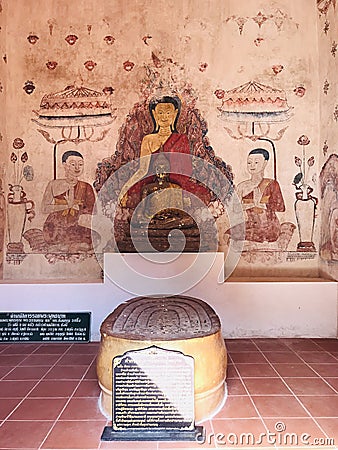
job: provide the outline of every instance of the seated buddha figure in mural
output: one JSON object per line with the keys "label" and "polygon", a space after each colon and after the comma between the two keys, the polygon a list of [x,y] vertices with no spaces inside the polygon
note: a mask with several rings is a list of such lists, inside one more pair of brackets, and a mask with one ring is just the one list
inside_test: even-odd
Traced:
{"label": "seated buddha figure in mural", "polygon": [[[237,193],[240,200],[245,217],[245,240],[256,242],[275,242],[280,237],[281,231],[281,225],[276,212],[285,212],[285,205],[279,184],[276,180],[264,177],[264,171],[269,159],[269,153],[266,149],[257,148],[249,152],[247,160],[247,169],[251,178],[238,184],[236,188]],[[243,240],[242,228],[234,226],[231,230],[231,238],[235,240]]]}
{"label": "seated buddha figure in mural", "polygon": [[137,171],[133,174],[121,190],[119,199],[121,206],[135,207],[141,201],[143,189],[146,185],[155,181],[156,175],[156,159],[159,155],[164,154],[167,160],[169,168],[166,169],[166,177],[168,182],[180,187],[183,191],[187,191],[203,199],[210,197],[209,191],[202,185],[191,178],[193,169],[192,162],[190,144],[187,135],[178,132],[176,127],[180,112],[181,104],[179,97],[174,97],[164,96],[150,102],[149,108],[154,127],[152,133],[148,134],[143,137],[141,145],[139,166]]}
{"label": "seated buddha figure in mural", "polygon": [[45,241],[49,246],[50,250],[60,251],[72,253],[77,252],[85,252],[93,249],[92,240],[92,232],[94,238],[98,238],[97,233],[85,226],[78,224],[82,215],[89,215],[93,214],[95,199],[95,195],[91,185],[78,179],[83,174],[84,164],[83,156],[77,151],[71,150],[66,152],[62,156],[62,164],[65,174],[64,178],[50,181],[46,187],[42,201],[42,212],[48,214],[43,227],[43,236]]}

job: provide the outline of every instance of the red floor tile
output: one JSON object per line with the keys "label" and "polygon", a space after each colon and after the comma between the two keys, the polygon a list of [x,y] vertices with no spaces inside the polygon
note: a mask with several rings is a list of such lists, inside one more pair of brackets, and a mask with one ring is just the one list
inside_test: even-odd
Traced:
{"label": "red floor tile", "polygon": [[38,380],[44,376],[50,368],[47,366],[34,366],[28,367],[20,366],[15,368],[14,368],[10,373],[3,378],[6,380]]}
{"label": "red floor tile", "polygon": [[300,396],[299,398],[304,405],[313,417],[336,417],[338,422],[338,396],[337,395],[333,396]]}
{"label": "red floor tile", "polygon": [[252,399],[262,417],[271,417],[275,418],[286,417],[304,417],[309,416],[299,403],[295,397],[291,396],[253,396]]}
{"label": "red floor tile", "polygon": [[241,363],[265,363],[267,362],[263,355],[261,353],[257,352],[231,352],[230,355],[232,360],[234,364]]}
{"label": "red floor tile", "polygon": [[265,377],[263,378],[245,378],[243,381],[248,390],[250,395],[293,395],[290,391],[285,385],[282,380],[278,378],[273,378]]}
{"label": "red floor tile", "polygon": [[[100,449],[105,449],[128,450],[153,450],[157,449],[157,443],[155,440],[154,442],[150,441],[124,441],[126,442],[120,441],[104,441],[106,442],[101,442],[100,447]],[[162,449],[165,448],[170,448],[168,447],[158,447]],[[179,448],[181,447],[177,447],[175,448]]]}
{"label": "red floor tile", "polygon": [[3,351],[11,346],[10,344],[6,344],[0,343],[0,353],[4,352]]}
{"label": "red floor tile", "polygon": [[1,381],[0,386],[0,398],[10,398],[8,397],[17,398],[22,398],[26,396],[36,383],[36,380],[28,380],[26,381]]}
{"label": "red floor tile", "polygon": [[[99,442],[106,420],[98,409],[99,387],[97,381],[95,358],[100,342],[86,344],[0,344],[0,356],[4,365],[0,366],[0,419],[5,421],[0,429],[0,448],[37,449],[46,435],[47,437],[41,448],[54,450],[58,448],[107,449],[142,449],[146,450],[171,448],[215,448],[212,444],[202,446],[196,443],[154,442]],[[234,357],[234,364],[229,363],[227,381],[229,394],[225,405],[212,421],[206,421],[209,435],[215,432],[223,433],[236,431],[246,433],[252,430],[264,432],[264,425],[259,416],[263,415],[266,426],[273,432],[276,421],[283,421],[287,431],[297,430],[321,438],[324,430],[328,436],[337,434],[337,411],[338,371],[338,351],[337,340],[286,339],[264,339],[227,340],[228,354]],[[38,430],[36,436],[28,436],[28,426],[22,424],[29,424],[31,430],[39,426],[40,422],[48,427]],[[26,433],[25,442],[12,433],[15,428]],[[5,426],[9,432],[4,441],[1,434]],[[61,412],[63,421],[51,422]],[[319,415],[313,421],[309,414]],[[302,357],[306,362],[294,363]],[[309,413],[297,401],[303,402]],[[47,435],[50,426],[53,426],[51,433]],[[282,376],[291,390],[283,383]],[[328,414],[336,414],[334,420]],[[221,442],[218,448],[225,448]],[[246,389],[251,393],[251,399]]]}
{"label": "red floor tile", "polygon": [[30,449],[28,448],[37,449],[39,447],[53,423],[46,421],[41,422],[35,421],[6,421],[0,428],[0,437],[1,449]]}
{"label": "red floor tile", "polygon": [[41,448],[44,449],[79,449],[83,450],[88,449],[97,449],[100,443],[100,438],[104,427],[107,421],[98,422],[100,421],[58,421],[53,428]]}
{"label": "red floor tile", "polygon": [[315,377],[317,376],[315,372],[309,367],[305,364],[292,364],[278,363],[274,363],[273,366],[274,368],[278,373],[281,377]]}
{"label": "red floor tile", "polygon": [[338,339],[314,339],[314,342],[321,348],[326,350],[327,351],[334,352],[338,353]]}
{"label": "red floor tile", "polygon": [[263,363],[265,364],[236,364],[236,368],[237,368],[239,372],[241,377],[275,377],[279,375],[276,372],[268,363]]}
{"label": "red floor tile", "polygon": [[1,366],[0,369],[0,379],[4,377],[10,372],[11,372],[13,367],[11,366]]}
{"label": "red floor tile", "polygon": [[337,446],[338,440],[338,431],[337,418],[318,418],[316,420],[330,439],[334,439],[334,442]]}
{"label": "red floor tile", "polygon": [[89,354],[96,355],[98,352],[100,345],[99,341],[94,343],[82,344],[73,344],[68,351],[67,354]]}
{"label": "red floor tile", "polygon": [[20,365],[27,366],[31,366],[35,365],[42,366],[49,366],[49,367],[55,364],[60,357],[60,355],[46,355],[32,354],[28,356],[20,363]]}
{"label": "red floor tile", "polygon": [[275,433],[276,445],[281,447],[295,445],[293,446],[311,448],[316,439],[325,437],[325,435],[312,418],[299,418],[281,417],[277,419],[263,419],[268,429],[271,433]]}
{"label": "red floor tile", "polygon": [[296,354],[304,361],[308,363],[338,363],[338,362],[333,356],[326,352],[322,352],[319,351],[315,352],[300,352]]}
{"label": "red floor tile", "polygon": [[325,382],[319,378],[284,378],[284,380],[293,392],[294,394],[299,395],[335,395],[334,390]]}
{"label": "red floor tile", "polygon": [[291,351],[286,351],[288,352],[265,352],[264,354],[268,361],[272,363],[288,363],[286,364],[295,363],[301,363],[303,362],[295,353]]}
{"label": "red floor tile", "polygon": [[250,418],[257,417],[258,415],[249,397],[250,396],[228,396],[225,404],[221,411],[214,418]]}
{"label": "red floor tile", "polygon": [[256,345],[260,350],[264,352],[275,351],[287,351],[290,349],[286,346],[287,345],[278,339],[255,339],[254,341]]}
{"label": "red floor tile", "polygon": [[97,380],[96,363],[97,362],[93,362],[90,366],[84,377],[84,379],[92,379]]}
{"label": "red floor tile", "polygon": [[45,379],[56,379],[56,380],[81,379],[85,373],[87,369],[87,366],[82,365],[82,366],[77,365],[75,366],[56,366],[54,367],[46,374]]}
{"label": "red floor tile", "polygon": [[244,386],[242,381],[239,379],[231,378],[227,380],[227,383],[228,395],[247,395],[247,393]]}
{"label": "red floor tile", "polygon": [[337,377],[338,375],[338,363],[328,364],[323,364],[313,363],[312,365],[311,363],[311,368],[319,374],[320,376],[325,377]]}
{"label": "red floor tile", "polygon": [[227,378],[238,378],[239,376],[233,364],[228,364],[227,367]]}
{"label": "red floor tile", "polygon": [[282,339],[281,341],[286,344],[289,348],[295,351],[320,351],[320,348],[316,342],[310,339],[294,339],[290,338],[288,339]]}
{"label": "red floor tile", "polygon": [[66,353],[68,354],[63,355],[57,363],[56,365],[58,366],[79,365],[87,365],[87,366],[92,363],[94,356],[91,354],[70,354]]}
{"label": "red floor tile", "polygon": [[[0,421],[4,420],[13,410],[21,401],[21,399],[19,398],[8,398],[4,399],[0,399]],[[1,446],[1,441],[0,444]]]}
{"label": "red floor tile", "polygon": [[331,387],[337,391],[338,393],[338,377],[336,378],[325,378],[325,381],[329,383]]}
{"label": "red floor tile", "polygon": [[13,345],[5,349],[2,353],[2,355],[5,354],[17,355],[21,354],[28,355],[32,353],[37,350],[38,346],[35,344],[20,344],[18,345]]}
{"label": "red floor tile", "polygon": [[250,340],[242,339],[239,340],[235,339],[228,339],[224,341],[227,349],[229,353],[236,352],[249,352],[254,351],[252,352],[257,352],[257,348],[254,343]]}
{"label": "red floor tile", "polygon": [[262,421],[260,418],[246,419],[237,418],[239,419],[214,419],[212,422],[214,431],[214,435],[209,438],[218,448],[238,448],[242,447],[249,448],[258,447],[262,448],[263,444],[259,444],[260,437],[261,433],[265,433],[266,430]]}
{"label": "red floor tile", "polygon": [[0,366],[15,366],[19,364],[26,358],[27,358],[27,355],[21,355],[23,354],[15,355],[11,355],[5,354],[4,356],[3,352],[1,355],[0,353]]}
{"label": "red floor tile", "polygon": [[47,398],[56,397],[70,397],[73,393],[78,384],[78,380],[41,380],[34,389],[30,392],[29,397],[43,397]]}
{"label": "red floor tile", "polygon": [[69,399],[63,398],[46,398],[40,399],[30,398],[26,398],[12,414],[9,419],[12,420],[32,420],[36,421],[47,420],[55,420],[58,416],[62,410],[68,400]]}
{"label": "red floor tile", "polygon": [[71,346],[72,345],[66,344],[44,344],[40,346],[39,346],[34,353],[35,354],[59,354],[59,355],[63,354],[69,350]]}
{"label": "red floor tile", "polygon": [[74,397],[98,397],[101,391],[97,380],[82,380],[80,384],[76,390],[74,394]]}
{"label": "red floor tile", "polygon": [[97,398],[72,398],[63,412],[59,420],[101,420],[104,418],[99,408]]}

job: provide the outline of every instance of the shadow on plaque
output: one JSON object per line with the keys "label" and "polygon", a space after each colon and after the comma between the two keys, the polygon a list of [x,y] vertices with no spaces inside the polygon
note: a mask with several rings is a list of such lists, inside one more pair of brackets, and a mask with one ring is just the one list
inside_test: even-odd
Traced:
{"label": "shadow on plaque", "polygon": [[106,426],[101,437],[101,441],[192,441],[205,442],[205,432],[203,426],[195,426],[194,409],[194,358],[177,351],[167,350],[154,346],[133,351],[128,351],[122,355],[114,357],[112,364],[112,380],[113,390],[112,413],[112,426]]}

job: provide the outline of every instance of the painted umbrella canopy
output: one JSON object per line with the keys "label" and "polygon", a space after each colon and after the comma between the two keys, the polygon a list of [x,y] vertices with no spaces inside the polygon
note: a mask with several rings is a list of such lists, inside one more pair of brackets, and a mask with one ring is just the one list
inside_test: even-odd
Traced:
{"label": "painted umbrella canopy", "polygon": [[289,119],[292,115],[292,107],[288,106],[285,91],[253,81],[250,81],[246,83],[230,90],[226,91],[222,100],[222,106],[217,109],[221,112],[220,118],[227,121],[244,122],[266,122],[270,123],[277,122],[283,122]]}

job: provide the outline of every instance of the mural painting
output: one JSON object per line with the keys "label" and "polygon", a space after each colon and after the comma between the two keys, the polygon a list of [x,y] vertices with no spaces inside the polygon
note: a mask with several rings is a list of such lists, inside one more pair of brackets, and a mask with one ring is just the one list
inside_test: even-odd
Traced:
{"label": "mural painting", "polygon": [[[68,1],[69,14],[51,10],[32,15],[30,5],[22,0],[12,0],[19,6],[17,15],[7,22],[9,46],[3,48],[3,65],[6,69],[0,83],[14,113],[6,116],[6,163],[2,183],[3,197],[0,203],[0,224],[7,217],[3,239],[4,279],[32,278],[51,280],[60,273],[72,280],[85,280],[88,266],[96,265],[96,251],[134,251],[130,236],[131,230],[142,244],[147,226],[160,251],[165,250],[164,237],[178,226],[190,238],[192,252],[199,246],[201,224],[213,222],[221,237],[215,247],[227,251],[231,235],[244,239],[244,250],[238,266],[238,274],[278,275],[282,269],[287,274],[317,274],[319,254],[324,262],[324,270],[336,262],[336,193],[332,179],[333,167],[337,165],[334,147],[338,114],[334,82],[337,62],[336,0],[314,0],[318,8],[309,8],[306,0],[262,7],[257,3],[228,2],[217,11],[202,0],[202,6],[184,10],[184,1],[167,11],[165,22],[160,7],[141,1],[136,10],[139,17],[130,33],[130,19],[115,1],[102,1],[81,11]],[[228,209],[233,191],[237,193],[245,220],[246,234],[228,222]],[[114,223],[114,239],[96,232],[93,222],[101,213]],[[15,51],[14,39],[22,39],[21,51]],[[93,207],[98,196],[102,204],[102,212]],[[318,93],[320,97],[322,124],[316,123],[319,116]],[[22,26],[30,14],[32,20],[31,27]],[[323,167],[320,180],[316,178],[317,167]],[[183,162],[176,158],[178,153],[189,157]],[[174,188],[171,196],[163,193],[168,187]],[[319,63],[319,79],[313,77]],[[121,25],[115,26],[116,13]],[[139,165],[140,156],[146,159]]]}
{"label": "mural painting", "polygon": [[249,152],[247,160],[247,170],[250,175],[250,179],[240,182],[236,187],[236,191],[241,203],[245,218],[245,231],[239,226],[233,227],[225,232],[225,241],[228,246],[229,238],[239,241],[244,240],[244,246],[242,252],[243,258],[248,262],[281,262],[283,259],[283,252],[286,252],[296,226],[290,222],[279,223],[278,213],[285,211],[285,205],[280,186],[277,180],[264,177],[265,168],[268,163],[270,156],[267,150],[260,148],[255,148]]}
{"label": "mural painting", "polygon": [[[152,100],[149,106],[151,116],[154,123],[154,128],[153,132],[144,136],[141,145],[140,155],[142,162],[137,172],[131,177],[123,188],[120,194],[122,198],[122,204],[126,206],[127,201],[124,197],[137,180],[147,175],[150,163],[150,158],[143,159],[144,156],[154,156],[160,153],[166,154],[169,164],[169,180],[184,189],[191,192],[200,192],[199,198],[203,193],[207,204],[210,200],[210,193],[206,191],[203,187],[191,181],[192,171],[192,161],[189,157],[188,159],[180,158],[179,154],[190,155],[190,144],[186,134],[178,133],[176,126],[181,108],[181,103],[178,97],[163,96],[165,97]],[[133,189],[138,197],[140,202],[140,194],[141,186],[150,181],[145,178],[142,182],[135,185]],[[156,167],[156,158],[152,158],[151,163]]]}
{"label": "mural painting", "polygon": [[336,73],[337,75],[337,23],[336,19],[337,11],[337,0],[317,0],[319,19],[318,35],[320,58],[319,74],[322,85],[320,101],[322,118],[320,126],[322,145],[322,152],[319,156],[321,167],[319,178],[319,213],[321,221],[321,225],[319,241],[320,269],[328,278],[338,279],[338,216],[337,212],[338,202],[338,160],[336,143],[337,139],[337,124],[338,118]]}
{"label": "mural painting", "polygon": [[[56,179],[56,168],[57,150],[60,145],[71,143],[77,145],[86,142],[98,142],[103,140],[109,132],[107,126],[112,124],[116,117],[113,114],[114,110],[112,109],[111,100],[112,89],[108,87],[101,91],[97,91],[81,86],[70,85],[60,92],[56,92],[44,95],[41,101],[39,110],[34,110],[36,117],[31,121],[43,128],[38,128],[37,131],[44,137],[47,142],[53,144],[53,165],[54,179]],[[104,127],[103,132],[99,130]]]}
{"label": "mural painting", "polygon": [[[249,152],[247,160],[247,168],[250,175],[250,179],[243,181],[237,185],[236,190],[242,205],[246,217],[245,226],[245,234],[244,238],[247,241],[260,243],[267,242],[275,242],[281,237],[281,226],[276,213],[285,211],[285,205],[279,184],[275,179],[264,178],[264,171],[269,159],[269,152],[261,148],[256,148]],[[238,240],[243,239],[240,233],[237,237],[236,229],[232,228],[232,238]]]}
{"label": "mural painting", "polygon": [[0,178],[0,279],[4,278],[3,277],[3,262],[4,258],[3,256],[4,252],[5,232],[5,226],[6,214],[5,210],[6,206],[5,202],[5,198],[3,189],[3,185],[2,178]]}
{"label": "mural painting", "polygon": [[24,151],[25,143],[20,137],[14,139],[12,144],[14,151],[11,152],[10,160],[13,166],[13,174],[12,183],[9,184],[9,192],[7,196],[7,219],[8,239],[6,255],[6,262],[17,265],[21,263],[26,256],[26,252],[24,250],[23,235],[27,222],[31,222],[35,216],[35,206],[33,201],[28,199],[22,184],[24,180],[31,182],[34,177],[34,172],[33,167],[27,164],[29,158],[28,153]]}
{"label": "mural painting", "polygon": [[43,230],[35,229],[29,229],[24,234],[25,239],[28,241],[32,250],[42,250],[48,255],[53,254],[53,259],[61,254],[63,259],[68,255],[80,253],[93,253],[93,245],[92,238],[96,244],[99,242],[99,235],[89,227],[84,226],[79,223],[81,219],[82,215],[89,215],[93,214],[95,202],[95,196],[94,191],[91,185],[79,179],[83,172],[84,161],[82,155],[76,151],[67,151],[62,156],[62,163],[64,170],[64,178],[50,181],[45,190],[42,201],[41,209],[44,214],[48,214],[43,226]]}
{"label": "mural painting", "polygon": [[331,6],[334,8],[336,7],[336,0],[317,0],[317,6],[320,13],[326,15]]}
{"label": "mural painting", "polygon": [[338,263],[338,154],[332,154],[325,163],[320,173],[321,196],[322,216],[322,224],[320,248],[320,254],[323,260]]}
{"label": "mural painting", "polygon": [[294,176],[293,184],[296,188],[295,214],[296,214],[299,236],[299,241],[297,245],[297,251],[304,252],[315,252],[316,250],[313,240],[315,222],[318,199],[312,195],[313,191],[311,184],[315,178],[315,174],[311,177],[311,170],[314,166],[315,160],[313,156],[306,160],[305,151],[305,147],[311,143],[307,136],[303,135],[296,142],[303,147],[302,158],[295,156],[295,163],[298,168],[299,166],[299,172]]}
{"label": "mural painting", "polygon": [[232,139],[238,140],[249,139],[252,141],[261,140],[268,140],[275,154],[274,141],[280,140],[288,127],[280,128],[275,134],[272,125],[288,121],[293,115],[293,108],[288,105],[286,94],[282,89],[278,89],[253,80],[232,89],[226,91],[219,89],[215,91],[215,96],[222,101],[222,105],[218,109],[220,113],[220,118],[228,123],[228,126],[223,128]]}
{"label": "mural painting", "polygon": [[[221,119],[227,121],[230,126],[225,127],[225,131],[233,139],[265,142],[269,145],[270,151],[264,148],[255,148],[249,152],[247,160],[247,169],[251,179],[242,181],[236,185],[236,191],[239,197],[246,218],[245,223],[246,230],[244,238],[245,242],[242,257],[247,263],[279,263],[284,261],[288,258],[290,250],[289,245],[296,227],[294,223],[289,221],[281,223],[276,213],[285,212],[285,204],[280,185],[277,179],[277,155],[275,142],[282,139],[288,127],[280,128],[279,124],[288,120],[293,116],[292,108],[288,105],[286,95],[284,91],[255,81],[251,81],[235,88],[227,91],[221,90],[215,91],[216,97],[222,101],[222,105],[219,109]],[[236,227],[227,230],[224,237],[226,246],[228,245],[231,231],[232,239],[239,240],[243,239],[241,232],[237,234]],[[272,158],[273,178],[267,178],[264,174],[266,166]]]}
{"label": "mural painting", "polygon": [[[299,27],[299,24],[294,21],[294,19],[281,9],[277,9],[266,13],[260,11],[254,16],[248,16],[232,15],[226,18],[226,23],[234,21],[237,24],[240,35],[244,34],[243,33],[245,24],[249,22],[255,23],[258,27],[260,31],[263,24],[273,24],[276,28],[276,30],[280,32],[286,25],[293,26],[297,28]],[[259,45],[263,39],[258,37],[255,41],[255,45]]]}
{"label": "mural painting", "polygon": [[[144,101],[134,106],[121,130],[115,155],[98,164],[95,186],[103,203],[105,214],[109,217],[113,211],[117,248],[121,251],[136,251],[131,239],[130,231],[139,242],[148,231],[154,235],[150,240],[156,249],[165,251],[168,247],[168,233],[173,229],[178,228],[183,231],[187,239],[185,251],[198,251],[202,239],[202,248],[205,252],[213,247],[212,230],[207,231],[201,236],[200,222],[203,221],[199,215],[206,206],[210,207],[210,216],[205,218],[204,222],[216,216],[217,188],[222,189],[224,198],[229,198],[232,190],[232,173],[228,165],[216,156],[206,137],[206,124],[195,107],[196,99],[192,89],[183,89],[171,82],[164,87],[166,80],[159,78],[155,84],[149,75],[147,94]],[[147,196],[143,209],[138,211],[132,222],[131,219],[139,203]],[[171,72],[173,61],[162,61],[161,67],[165,66]],[[118,211],[115,211],[115,203],[119,195]],[[215,170],[208,170],[207,164],[211,165]],[[114,252],[111,242],[107,248]],[[155,68],[159,65],[157,57],[154,64]],[[148,75],[155,69],[149,68]],[[156,191],[157,196],[149,196]],[[105,186],[107,179],[110,187]],[[172,95],[163,95],[164,91]],[[104,192],[99,192],[104,185]],[[152,57],[154,63],[154,53]]]}
{"label": "mural painting", "polygon": [[[102,132],[96,132],[97,128],[109,125],[114,121],[109,97],[112,91],[100,92],[81,87],[68,86],[64,91],[44,95],[33,122],[44,128],[37,130],[47,142],[53,144],[53,152],[50,162],[54,178],[46,187],[39,210],[46,217],[42,229],[27,226],[26,218],[32,222],[34,203],[27,200],[20,182],[24,178],[28,181],[33,178],[33,169],[25,164],[28,159],[26,151],[20,156],[12,152],[11,159],[14,165],[15,178],[20,178],[10,190],[8,205],[9,211],[8,230],[9,242],[7,246],[7,263],[20,264],[28,253],[42,253],[48,262],[53,264],[59,261],[79,262],[94,255],[94,247],[100,240],[99,234],[90,228],[90,218],[93,213],[96,198],[93,187],[88,183],[80,180],[84,167],[84,159],[81,153],[75,150],[67,150],[60,158],[64,172],[64,178],[57,178],[57,162],[59,146],[66,144],[77,146],[86,142],[98,142],[104,139],[109,131],[106,127]],[[17,221],[18,207],[14,208],[18,203],[22,205],[22,214],[25,213],[21,222]],[[24,145],[23,141],[17,137],[12,144],[19,151]],[[24,250],[23,238],[30,245]],[[16,168],[16,164],[21,166]]]}

